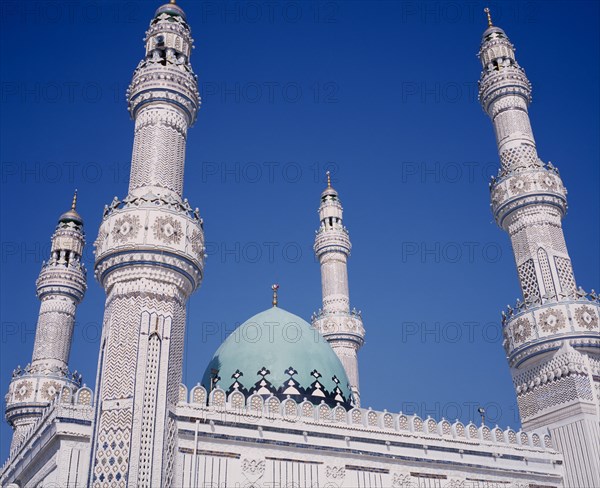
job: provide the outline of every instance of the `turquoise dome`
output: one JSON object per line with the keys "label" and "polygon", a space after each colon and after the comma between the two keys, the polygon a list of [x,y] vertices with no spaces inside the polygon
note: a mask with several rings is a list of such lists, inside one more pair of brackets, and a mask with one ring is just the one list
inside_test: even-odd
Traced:
{"label": "turquoise dome", "polygon": [[250,318],[236,329],[221,345],[216,351],[203,376],[202,384],[209,392],[213,378],[218,377],[217,386],[228,392],[238,389],[247,395],[258,393],[262,395],[273,395],[283,398],[289,396],[298,401],[308,400],[317,404],[323,400],[332,405],[339,403],[347,405],[351,403],[351,393],[348,380],[342,363],[321,334],[301,318],[278,307],[273,307]]}

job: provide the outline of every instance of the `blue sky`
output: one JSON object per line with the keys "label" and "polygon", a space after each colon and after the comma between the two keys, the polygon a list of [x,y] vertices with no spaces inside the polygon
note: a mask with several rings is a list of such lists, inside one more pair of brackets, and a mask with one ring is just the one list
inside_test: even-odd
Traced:
{"label": "blue sky", "polygon": [[[359,356],[363,407],[477,421],[476,406],[486,405],[490,423],[518,427],[515,399],[500,337],[499,312],[520,295],[509,239],[491,220],[487,181],[499,164],[492,127],[475,96],[480,67],[476,54],[485,25],[482,2],[194,2],[181,0],[197,43],[191,62],[199,77],[203,105],[187,146],[185,196],[202,211],[209,254],[204,283],[189,303],[184,380],[189,387],[201,379],[206,364],[227,333],[243,320],[270,306],[270,283],[279,282],[281,307],[306,318],[320,306],[320,277],[312,246],[325,170],[330,169],[343,203],[353,245],[349,268],[351,304],[362,311],[368,339]],[[89,290],[78,311],[70,364],[93,386],[105,293],[93,279],[92,247],[105,204],[126,193],[134,126],[126,111],[125,90],[143,53],[142,38],[158,2],[19,2],[7,0],[1,3],[3,57],[1,67],[1,314],[0,391],[6,392],[12,369],[30,361],[38,306],[34,284],[59,215],[68,208],[74,188],[80,189],[79,209],[86,222]],[[534,88],[531,119],[540,157],[558,166],[569,193],[569,213],[563,224],[577,282],[587,290],[599,287],[599,4],[595,2],[494,2],[489,2],[496,23],[505,29]],[[1,423],[0,458],[8,456],[10,427]]]}

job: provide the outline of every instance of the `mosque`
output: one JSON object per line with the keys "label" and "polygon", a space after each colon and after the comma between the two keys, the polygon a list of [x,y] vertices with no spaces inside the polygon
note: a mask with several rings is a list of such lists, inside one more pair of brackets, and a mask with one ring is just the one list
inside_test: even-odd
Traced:
{"label": "mosque", "polygon": [[[482,68],[479,91],[481,105],[494,124],[501,169],[490,185],[493,217],[512,242],[523,298],[503,313],[504,346],[517,397],[523,429],[515,430],[362,408],[357,354],[366,336],[360,312],[350,307],[347,268],[351,242],[344,224],[340,195],[329,182],[319,198],[319,219],[314,248],[321,270],[322,306],[309,322],[279,307],[276,284],[270,308],[248,319],[222,343],[207,364],[203,377],[192,387],[181,383],[187,300],[204,279],[204,230],[200,215],[182,195],[187,130],[195,122],[200,104],[197,78],[190,63],[192,35],[185,12],[173,2],[158,8],[145,35],[145,55],[136,68],[127,94],[129,112],[135,123],[129,194],[106,205],[96,241],[94,275],[107,294],[94,393],[68,363],[76,310],[86,291],[86,271],[81,260],[85,243],[84,222],[74,203],[58,220],[48,261],[44,263],[35,287],[41,302],[32,359],[26,367],[14,370],[7,395],[5,415],[14,432],[9,457],[0,470],[1,487],[184,487],[539,488],[600,486],[600,359],[599,298],[577,286],[561,226],[567,208],[565,188],[556,167],[539,159],[528,114],[532,88],[504,30],[493,25],[490,13],[479,51]],[[244,340],[259,330],[259,341]]]}

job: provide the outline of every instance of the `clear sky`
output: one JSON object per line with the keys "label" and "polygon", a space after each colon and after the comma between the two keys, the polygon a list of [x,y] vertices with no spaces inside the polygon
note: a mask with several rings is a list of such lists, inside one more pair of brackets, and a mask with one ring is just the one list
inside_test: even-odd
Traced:
{"label": "clear sky", "polygon": [[[476,93],[480,67],[476,54],[485,25],[482,2],[356,2],[226,2],[181,0],[197,43],[191,61],[200,81],[203,102],[196,126],[189,131],[184,194],[204,217],[208,254],[204,284],[189,302],[183,381],[190,387],[201,379],[206,364],[226,334],[247,318],[270,306],[270,283],[280,282],[280,306],[307,319],[320,305],[320,273],[312,251],[318,204],[327,167],[342,200],[353,246],[349,265],[351,304],[362,311],[368,337],[359,357],[363,406],[478,422],[477,405],[486,405],[490,422],[518,428],[515,397],[501,343],[499,312],[520,295],[509,239],[492,221],[489,205],[488,176],[496,171],[498,159],[491,123],[479,106]],[[93,387],[105,294],[94,279],[92,247],[105,204],[126,193],[134,126],[126,111],[125,90],[143,53],[143,35],[159,2],[141,1],[106,2],[85,0],[77,2],[3,0],[0,4],[2,53],[1,74],[1,325],[0,392],[6,393],[13,368],[30,362],[39,303],[35,296],[35,283],[59,214],[68,209],[74,188],[80,189],[79,210],[85,220],[88,243],[86,256],[89,290],[78,311],[70,364]],[[533,86],[532,124],[541,158],[558,166],[569,193],[569,213],[563,224],[577,282],[587,290],[599,287],[599,2],[504,2],[489,2],[496,23],[505,29]],[[1,423],[0,458],[7,458],[11,428]]]}

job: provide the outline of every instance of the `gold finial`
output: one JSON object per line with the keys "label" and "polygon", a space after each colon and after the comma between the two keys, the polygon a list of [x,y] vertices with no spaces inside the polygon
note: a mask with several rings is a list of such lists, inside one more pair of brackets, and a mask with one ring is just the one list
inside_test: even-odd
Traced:
{"label": "gold finial", "polygon": [[485,7],[484,10],[487,16],[488,27],[492,27],[493,25],[490,10],[488,7]]}
{"label": "gold finial", "polygon": [[273,295],[272,302],[273,307],[277,307],[278,305],[278,293],[279,285],[277,284],[273,284],[271,287],[273,291]]}
{"label": "gold finial", "polygon": [[77,189],[76,189],[73,197],[71,209],[74,210],[76,209],[77,199]]}
{"label": "gold finial", "polygon": [[331,176],[330,171],[328,171],[326,172],[327,180],[327,187],[330,188],[331,188]]}
{"label": "gold finial", "polygon": [[171,5],[172,4],[176,4],[176,0],[170,0]]}

